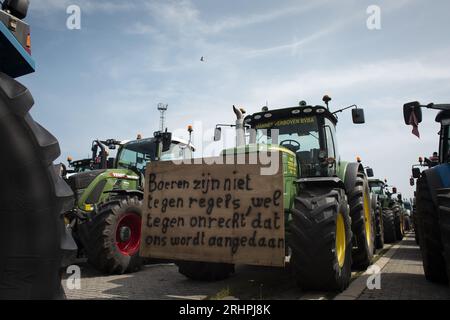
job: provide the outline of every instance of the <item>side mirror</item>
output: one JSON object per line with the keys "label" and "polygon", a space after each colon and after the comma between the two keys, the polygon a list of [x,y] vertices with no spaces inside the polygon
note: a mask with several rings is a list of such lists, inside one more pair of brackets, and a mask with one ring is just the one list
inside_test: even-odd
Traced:
{"label": "side mirror", "polygon": [[222,129],[218,127],[216,127],[215,130],[214,137],[214,141],[216,142],[221,140],[222,134]]}
{"label": "side mirror", "polygon": [[365,119],[364,110],[359,108],[357,109],[353,109],[352,112],[352,119],[354,124],[363,124],[365,123]]}
{"label": "side mirror", "polygon": [[372,168],[367,168],[366,171],[367,175],[369,178],[374,177],[374,173]]}
{"label": "side mirror", "polygon": [[410,180],[410,186],[414,186],[415,185],[415,181],[414,177],[411,177]]}
{"label": "side mirror", "polygon": [[403,108],[404,120],[406,125],[412,125],[411,120],[411,115],[414,114],[418,124],[422,122],[422,112],[420,103],[416,101],[417,102],[412,102],[405,104]]}
{"label": "side mirror", "polygon": [[416,179],[420,178],[421,174],[420,168],[413,168],[412,171],[412,175],[414,179]]}

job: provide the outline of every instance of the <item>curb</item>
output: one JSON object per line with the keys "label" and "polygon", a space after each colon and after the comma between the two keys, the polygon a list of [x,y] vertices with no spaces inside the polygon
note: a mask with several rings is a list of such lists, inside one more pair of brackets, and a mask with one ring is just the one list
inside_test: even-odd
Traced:
{"label": "curb", "polygon": [[[354,300],[358,299],[361,294],[367,289],[367,280],[372,273],[366,272],[356,278],[345,291],[335,297],[333,300]],[[371,265],[367,270],[370,270],[372,266],[378,266],[382,274],[382,270],[391,259],[400,247],[401,242],[392,246],[386,253],[386,254],[380,257],[375,264]]]}

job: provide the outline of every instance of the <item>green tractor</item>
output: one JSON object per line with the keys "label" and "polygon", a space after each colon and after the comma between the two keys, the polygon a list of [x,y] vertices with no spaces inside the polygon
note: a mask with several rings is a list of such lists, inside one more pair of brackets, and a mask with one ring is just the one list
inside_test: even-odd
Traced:
{"label": "green tractor", "polygon": [[[390,207],[394,214],[394,218],[396,235],[396,240],[400,242],[403,238],[405,234],[405,222],[406,210],[403,203],[403,199],[401,194],[397,192],[397,188],[393,188],[393,191],[390,198]],[[395,198],[395,194],[397,195]]]}
{"label": "green tractor", "polygon": [[382,211],[382,212],[384,243],[393,243],[403,239],[404,233],[404,224],[405,210],[401,199],[401,195],[394,196],[397,192],[397,188],[395,187],[388,186],[386,180],[383,181],[379,179],[369,179],[370,187],[373,193],[377,194],[378,201]]}
{"label": "green tractor", "polygon": [[[353,123],[358,124],[364,123],[364,111],[355,105],[333,112],[329,111],[328,104],[331,99],[326,95],[323,100],[327,106],[312,106],[303,101],[296,107],[272,110],[266,107],[260,112],[244,117],[244,111],[234,107],[236,117],[237,147],[223,151],[223,155],[233,155],[266,152],[281,152],[285,188],[284,192],[285,222],[287,255],[290,255],[290,265],[297,283],[304,289],[314,289],[332,291],[342,291],[349,286],[352,267],[364,270],[372,263],[375,235],[373,221],[373,212],[370,201],[369,183],[363,166],[359,163],[347,162],[341,159],[337,146],[336,127],[338,120],[336,114],[352,107]],[[229,264],[186,261],[178,261],[179,272],[192,279],[211,281],[227,278],[234,270],[234,266]],[[220,125],[216,128],[215,141],[219,140],[221,135]],[[246,143],[246,133],[250,135]]]}
{"label": "green tractor", "polygon": [[377,212],[381,209],[382,217],[383,239],[385,243],[393,243],[397,241],[396,233],[395,228],[395,216],[390,206],[391,200],[390,202],[391,194],[389,191],[385,181],[378,179],[370,179],[369,182],[371,191],[376,194],[377,202]]}
{"label": "green tractor", "polygon": [[[368,171],[369,181],[369,185],[372,195],[372,207],[374,211],[374,215],[375,223],[374,221],[375,229],[375,249],[383,249],[385,242],[385,233],[390,231],[384,229],[385,221],[389,215],[388,209],[385,205],[385,198],[387,197],[384,191],[384,185],[381,180],[372,178],[374,173],[370,174]],[[389,222],[387,226],[389,230],[389,227]]]}
{"label": "green tractor", "polygon": [[407,199],[403,199],[404,218],[404,229],[406,233],[406,231],[410,231],[413,229],[412,224],[412,212],[413,210],[411,201]]}
{"label": "green tractor", "polygon": [[66,218],[72,229],[73,234],[79,248],[79,256],[82,252],[88,258],[88,262],[98,270],[106,274],[118,274],[134,272],[140,269],[142,263],[139,253],[141,233],[141,223],[144,180],[144,174],[147,164],[151,161],[167,161],[191,158],[194,148],[191,143],[178,138],[172,138],[172,134],[167,132],[158,132],[151,138],[120,142],[113,140],[108,140],[110,150],[115,145],[119,145],[113,168],[104,168],[71,175],[67,180],[75,194],[76,206],[66,214]]}

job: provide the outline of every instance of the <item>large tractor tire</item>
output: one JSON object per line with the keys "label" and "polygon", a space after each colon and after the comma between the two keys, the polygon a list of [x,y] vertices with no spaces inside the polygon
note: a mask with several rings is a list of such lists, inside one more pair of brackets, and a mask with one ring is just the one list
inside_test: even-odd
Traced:
{"label": "large tractor tire", "polygon": [[348,287],[351,275],[352,253],[352,235],[349,208],[344,190],[340,189],[307,188],[298,195],[295,201],[290,228],[291,235],[288,244],[292,252],[290,264],[298,285],[305,290],[309,289],[341,292]]}
{"label": "large tractor tire", "polygon": [[376,231],[375,242],[375,248],[378,249],[383,249],[384,245],[384,234],[383,215],[383,211],[380,203],[378,201],[375,210],[375,227]]}
{"label": "large tractor tire", "polygon": [[405,230],[404,229],[404,216],[402,210],[400,206],[396,204],[391,208],[394,214],[394,219],[396,236],[396,240],[399,241],[403,240]]}
{"label": "large tractor tire", "polygon": [[417,201],[416,199],[417,212],[416,216],[419,230],[420,244],[423,262],[424,271],[426,279],[433,282],[442,283],[447,283],[448,279],[447,277],[445,261],[442,252],[443,252],[443,248],[439,223],[438,211],[433,202],[426,176],[425,174],[417,181]]}
{"label": "large tractor tire", "polygon": [[397,238],[396,236],[395,221],[395,217],[393,211],[390,209],[385,208],[384,210],[383,208],[383,217],[384,237],[385,243],[395,243]]}
{"label": "large tractor tire", "polygon": [[417,222],[417,214],[415,213],[413,217],[413,224],[415,236],[415,241],[417,245],[420,245],[420,241],[419,230]]}
{"label": "large tractor tire", "polygon": [[62,299],[64,295],[61,285],[60,271],[61,255],[61,240],[64,235],[64,224],[61,214],[73,206],[73,193],[60,176],[58,171],[59,167],[53,165],[53,161],[60,156],[60,149],[56,138],[40,125],[34,121],[29,112],[34,102],[29,90],[0,71],[0,143],[2,150],[0,154],[0,162],[2,187],[0,197],[0,300]]}
{"label": "large tractor tire", "polygon": [[441,233],[441,238],[443,246],[444,251],[444,258],[446,263],[447,277],[450,282],[450,189],[446,189],[440,191],[438,195],[439,211],[439,218]]}
{"label": "large tractor tire", "polygon": [[360,270],[364,270],[371,265],[373,257],[375,243],[375,236],[373,218],[373,211],[370,204],[370,194],[368,182],[366,176],[362,173],[358,173],[355,186],[349,193],[350,214],[352,223],[352,230],[354,238],[353,263],[353,267]]}
{"label": "large tractor tire", "polygon": [[85,250],[89,263],[102,273],[107,274],[119,274],[136,272],[140,270],[142,266],[142,261],[139,255],[141,232],[142,202],[136,197],[129,197],[127,198],[115,199],[99,205],[97,213],[92,220],[78,226],[78,234]]}
{"label": "large tractor tire", "polygon": [[188,278],[193,280],[200,281],[218,281],[223,280],[229,278],[231,274],[233,274],[235,270],[233,264],[217,263],[202,262],[184,261],[177,261],[176,264],[179,268],[179,272]]}

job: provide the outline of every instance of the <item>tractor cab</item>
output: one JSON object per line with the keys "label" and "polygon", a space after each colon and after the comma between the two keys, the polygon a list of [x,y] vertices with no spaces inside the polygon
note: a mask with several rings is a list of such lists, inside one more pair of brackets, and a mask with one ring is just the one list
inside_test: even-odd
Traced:
{"label": "tractor cab", "polygon": [[440,110],[435,120],[437,122],[441,124],[439,149],[439,153],[435,153],[432,157],[425,159],[425,162],[430,168],[439,164],[448,163],[450,160],[450,104],[437,104],[431,103],[427,105],[421,105],[418,101],[405,104],[403,108],[404,118],[405,124],[414,126],[413,133],[419,136],[418,127],[422,120],[422,108],[434,109],[435,110]]}
{"label": "tractor cab", "polygon": [[92,171],[99,170],[110,169],[114,167],[114,162],[115,158],[111,156],[111,152],[116,149],[116,145],[120,145],[120,142],[114,139],[110,139],[106,140],[93,140],[91,148],[92,156],[89,158],[77,160],[74,160],[70,157],[67,158],[68,165],[68,169],[64,167],[63,177],[68,178],[75,174]]}
{"label": "tractor cab", "polygon": [[438,164],[439,163],[446,163],[450,162],[450,110],[447,110],[439,112],[436,118],[436,122],[438,122],[441,124],[440,137],[439,152],[438,156],[436,160],[432,159],[434,163]]}
{"label": "tractor cab", "polygon": [[252,115],[245,118],[244,123],[251,128],[249,144],[279,145],[281,151],[289,152],[295,155],[297,162],[300,177],[330,176],[335,174],[336,168],[336,162],[340,162],[336,142],[336,127],[337,120],[325,107],[317,106],[307,106],[306,104],[302,106],[291,108],[275,110],[266,110]]}
{"label": "tractor cab", "polygon": [[378,179],[369,179],[369,185],[371,192],[377,195],[377,199],[381,204],[383,208],[385,208],[389,206],[392,193],[391,193],[387,184],[386,181],[385,181]]}
{"label": "tractor cab", "polygon": [[381,195],[386,195],[385,190],[386,185],[385,184],[382,180],[376,179],[369,179],[369,186],[372,192],[380,196]]}
{"label": "tractor cab", "polygon": [[133,169],[143,174],[148,163],[152,161],[173,161],[187,159],[191,159],[195,150],[194,146],[188,141],[178,138],[172,137],[171,134],[165,133],[166,137],[159,136],[159,132],[152,138],[145,138],[126,142],[121,145],[116,158],[116,168],[121,169]]}
{"label": "tractor cab", "polygon": [[[298,176],[302,178],[332,176],[336,176],[340,161],[337,143],[336,132],[336,127],[338,120],[336,114],[343,111],[348,108],[341,109],[333,113],[328,109],[328,103],[331,99],[325,96],[323,101],[326,102],[327,106],[312,106],[303,101],[296,107],[274,110],[270,110],[266,107],[260,112],[247,116],[244,120],[245,126],[250,129],[249,144],[279,146],[280,150],[295,155],[298,169]],[[355,106],[350,107],[356,107],[353,111],[353,122],[359,124],[364,122],[364,114],[362,109],[359,109]]]}

